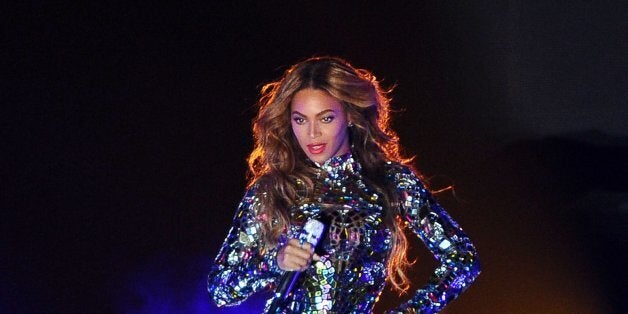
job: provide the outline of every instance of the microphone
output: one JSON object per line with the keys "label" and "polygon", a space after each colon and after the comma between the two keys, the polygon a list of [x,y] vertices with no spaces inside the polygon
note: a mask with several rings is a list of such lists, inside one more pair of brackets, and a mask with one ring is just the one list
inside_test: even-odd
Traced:
{"label": "microphone", "polygon": [[[287,271],[282,277],[275,292],[275,297],[269,309],[268,313],[275,313],[279,304],[283,302],[290,294],[301,272],[293,271]],[[301,233],[298,238],[302,243],[306,242],[311,244],[312,248],[315,248],[323,233],[325,225],[321,222],[315,219],[309,219],[306,223]]]}

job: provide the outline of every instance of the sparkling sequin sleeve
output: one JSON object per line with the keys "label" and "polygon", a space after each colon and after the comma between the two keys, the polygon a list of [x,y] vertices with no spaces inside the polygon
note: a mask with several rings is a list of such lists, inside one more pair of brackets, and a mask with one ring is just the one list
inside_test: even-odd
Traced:
{"label": "sparkling sequin sleeve", "polygon": [[461,293],[476,279],[480,272],[480,266],[475,247],[467,236],[459,226],[435,200],[416,175],[407,167],[397,166],[391,175],[401,196],[402,206],[402,215],[408,223],[409,228],[424,242],[435,258],[440,264],[436,269],[426,285],[419,289],[409,301],[389,313],[435,313],[441,310]]}
{"label": "sparkling sequin sleeve", "polygon": [[252,294],[266,287],[280,276],[282,272],[278,267],[276,261],[277,248],[266,248],[261,236],[261,227],[259,219],[259,209],[260,203],[257,186],[255,186],[248,190],[241,202],[235,215],[232,226],[210,270],[208,277],[208,290],[210,297],[217,306],[236,305],[240,303]]}

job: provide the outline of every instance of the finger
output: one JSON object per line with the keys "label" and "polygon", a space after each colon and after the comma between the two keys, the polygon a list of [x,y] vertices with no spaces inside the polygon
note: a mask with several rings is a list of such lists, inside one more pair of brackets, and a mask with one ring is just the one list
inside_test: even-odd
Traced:
{"label": "finger", "polygon": [[308,242],[304,242],[302,243],[299,239],[293,238],[292,240],[291,238],[287,244],[290,245],[303,248],[303,249],[307,250],[311,250],[313,249],[312,245]]}
{"label": "finger", "polygon": [[307,255],[306,257],[300,256],[293,256],[293,262],[301,267],[305,267],[310,264],[311,259],[311,255]]}
{"label": "finger", "polygon": [[309,261],[296,257],[288,255],[286,255],[278,264],[279,268],[285,271],[299,271],[305,268],[309,265]]}
{"label": "finger", "polygon": [[280,249],[277,255],[277,260],[279,268],[283,270],[288,271],[302,268],[309,263],[309,256],[306,251],[298,246],[298,241],[291,241],[284,246],[284,247]]}
{"label": "finger", "polygon": [[306,243],[302,245],[302,248],[310,252],[313,252],[313,248],[311,244],[306,242]]}
{"label": "finger", "polygon": [[300,244],[300,240],[296,238],[291,238],[288,242],[287,244],[290,245],[299,246]]}
{"label": "finger", "polygon": [[311,256],[309,255],[308,254],[308,258],[303,258],[298,256],[287,254],[286,253],[285,265],[290,268],[297,268],[302,270],[303,269],[307,268],[310,264],[311,260]]}
{"label": "finger", "polygon": [[289,254],[286,254],[284,259],[282,261],[282,265],[284,269],[286,268],[303,267],[308,265],[309,263],[309,259],[304,258],[297,256]]}
{"label": "finger", "polygon": [[289,244],[285,249],[285,253],[302,259],[309,260],[311,259],[312,252],[310,248],[304,248],[299,246],[295,246],[291,244]]}
{"label": "finger", "polygon": [[285,270],[292,271],[300,271],[306,268],[307,268],[308,265],[305,263],[298,261],[292,261],[288,263],[286,263],[286,265]]}

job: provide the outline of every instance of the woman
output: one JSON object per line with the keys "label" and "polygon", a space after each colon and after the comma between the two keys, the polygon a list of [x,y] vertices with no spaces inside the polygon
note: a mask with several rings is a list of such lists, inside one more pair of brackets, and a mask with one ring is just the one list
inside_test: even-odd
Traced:
{"label": "woman", "polygon": [[[253,124],[255,147],[248,160],[252,176],[248,189],[236,213],[233,225],[210,271],[208,282],[208,293],[218,306],[237,304],[255,292],[277,285],[286,271],[302,272],[290,295],[274,303],[280,313],[370,313],[387,280],[398,290],[407,291],[409,284],[404,271],[409,265],[406,255],[407,243],[403,229],[406,225],[426,244],[440,264],[427,284],[415,292],[411,300],[389,312],[437,312],[467,288],[479,274],[480,268],[474,246],[456,222],[437,204],[419,178],[400,155],[398,137],[389,127],[389,99],[374,76],[368,71],[355,68],[340,58],[322,57],[308,59],[293,66],[277,81],[263,87],[259,104],[259,112]],[[326,222],[326,232],[316,248],[299,240],[304,223],[313,217]],[[273,298],[266,303],[265,313],[269,311]]]}

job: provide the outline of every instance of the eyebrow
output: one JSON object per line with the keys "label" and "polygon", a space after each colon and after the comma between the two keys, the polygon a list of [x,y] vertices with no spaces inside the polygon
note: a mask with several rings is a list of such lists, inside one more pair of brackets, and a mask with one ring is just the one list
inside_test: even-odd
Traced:
{"label": "eyebrow", "polygon": [[[319,117],[326,114],[330,112],[333,113],[337,113],[332,109],[327,109],[322,111],[317,114],[316,113],[316,117]],[[307,116],[303,114],[296,110],[291,113],[293,114],[295,114],[305,117]]]}

